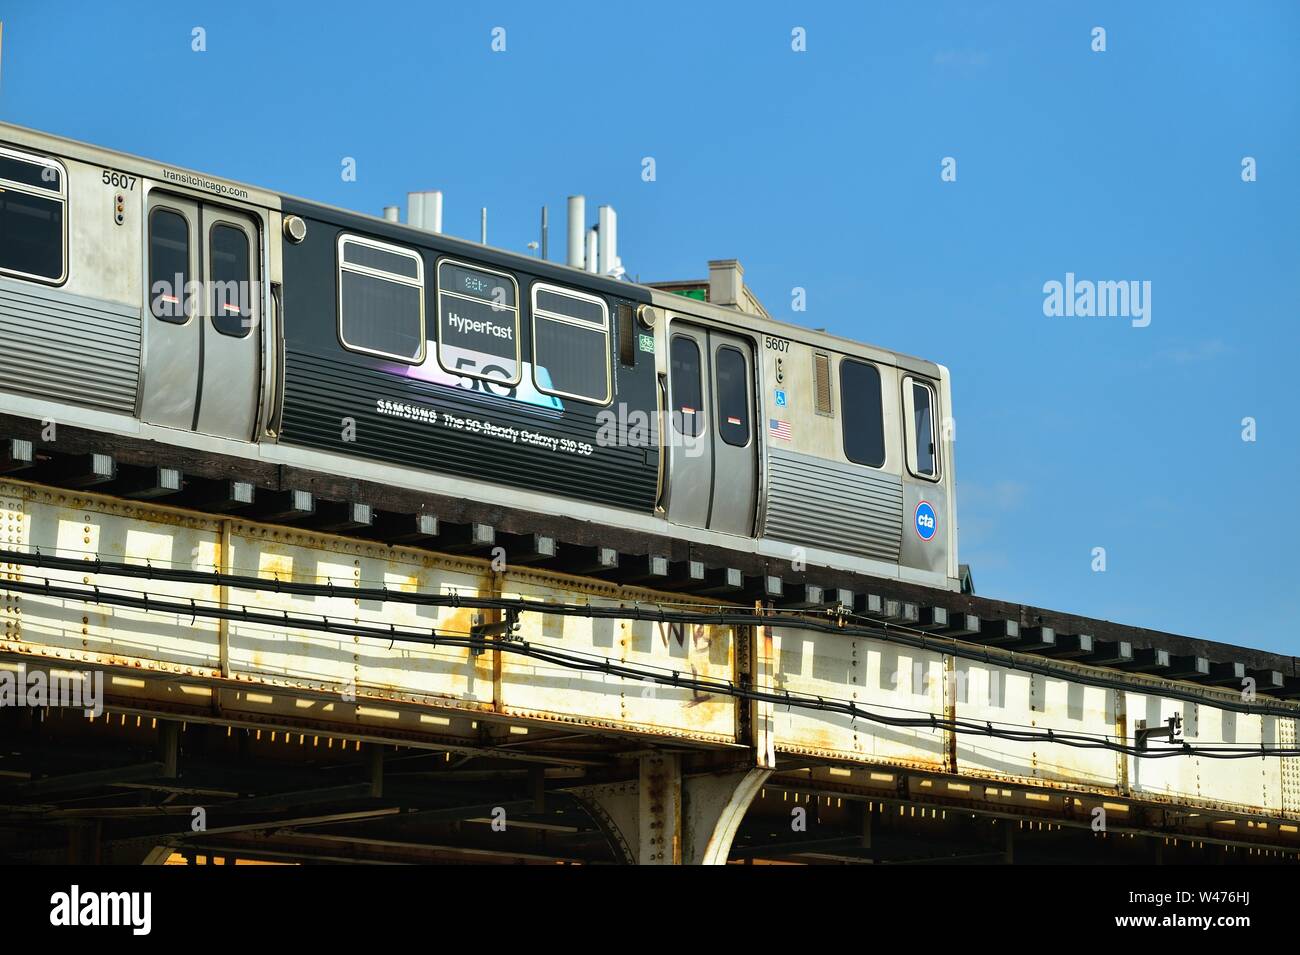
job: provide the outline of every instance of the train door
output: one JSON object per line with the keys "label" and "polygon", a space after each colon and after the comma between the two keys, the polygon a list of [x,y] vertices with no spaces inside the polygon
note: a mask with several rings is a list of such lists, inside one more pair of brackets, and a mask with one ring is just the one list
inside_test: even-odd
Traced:
{"label": "train door", "polygon": [[749,343],[740,338],[715,331],[709,331],[714,407],[713,453],[715,474],[713,500],[709,520],[709,529],[746,536],[753,535],[757,494],[757,443],[754,433],[753,352]]}
{"label": "train door", "polygon": [[202,207],[206,276],[208,282],[207,309],[201,340],[202,372],[199,384],[194,430],[207,434],[246,440],[254,438],[261,380],[261,345],[259,252],[258,231],[255,221],[245,214],[205,203]]}
{"label": "train door", "polygon": [[201,296],[196,293],[201,279],[200,252],[197,239],[200,215],[198,203],[155,192],[150,195],[146,223],[146,295],[142,389],[140,419],[155,424],[186,430],[192,429],[200,368]]}
{"label": "train door", "polygon": [[255,431],[261,374],[259,245],[256,221],[241,212],[156,191],[150,194],[146,230],[146,268],[147,272],[141,420],[154,424],[249,441]]}
{"label": "train door", "polygon": [[674,320],[669,329],[669,422],[665,430],[669,442],[667,506],[668,518],[676,523],[746,536],[753,534],[757,488],[757,441],[754,433],[753,346],[739,337]]}

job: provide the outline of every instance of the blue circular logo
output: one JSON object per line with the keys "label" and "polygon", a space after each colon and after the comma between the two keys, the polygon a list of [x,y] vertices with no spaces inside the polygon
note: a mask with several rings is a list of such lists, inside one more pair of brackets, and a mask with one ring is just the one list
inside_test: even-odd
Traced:
{"label": "blue circular logo", "polygon": [[915,511],[914,526],[919,537],[924,541],[932,540],[937,530],[937,519],[933,506],[928,502],[923,500],[918,503]]}

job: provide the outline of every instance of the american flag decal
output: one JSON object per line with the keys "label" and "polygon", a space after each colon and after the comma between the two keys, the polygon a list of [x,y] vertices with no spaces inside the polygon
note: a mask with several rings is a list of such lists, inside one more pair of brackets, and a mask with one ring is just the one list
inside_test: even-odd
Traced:
{"label": "american flag decal", "polygon": [[780,421],[776,419],[769,419],[769,430],[772,437],[783,440],[788,441],[792,440],[792,429],[790,423],[786,421]]}

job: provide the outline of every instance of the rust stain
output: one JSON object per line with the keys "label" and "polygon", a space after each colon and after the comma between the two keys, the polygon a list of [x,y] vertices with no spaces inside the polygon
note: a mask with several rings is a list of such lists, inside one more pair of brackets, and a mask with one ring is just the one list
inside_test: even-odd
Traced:
{"label": "rust stain", "polygon": [[702,624],[697,624],[693,626],[693,644],[695,649],[701,649],[706,650],[711,646],[712,640],[712,632],[713,628]]}
{"label": "rust stain", "polygon": [[293,566],[294,562],[292,556],[274,551],[266,547],[258,555],[258,575],[285,580],[293,580]]}

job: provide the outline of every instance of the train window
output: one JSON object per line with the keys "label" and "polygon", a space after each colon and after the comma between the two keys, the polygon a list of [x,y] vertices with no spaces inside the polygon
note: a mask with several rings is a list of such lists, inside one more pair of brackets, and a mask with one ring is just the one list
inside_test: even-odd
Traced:
{"label": "train window", "polygon": [[437,355],[439,364],[448,372],[514,385],[521,380],[522,361],[519,342],[519,313],[517,285],[513,277],[508,274],[449,260],[441,260],[437,270],[438,332]]}
{"label": "train window", "polygon": [[342,248],[343,260],[346,265],[359,266],[383,273],[388,273],[415,281],[421,279],[421,261],[418,256],[405,252],[392,251],[374,245],[357,242],[345,242]]}
{"label": "train window", "polygon": [[717,350],[715,358],[717,382],[716,400],[718,420],[718,432],[726,443],[738,447],[746,447],[749,442],[749,393],[747,363],[743,354],[736,347],[724,346]]}
{"label": "train window", "polygon": [[0,155],[0,178],[10,183],[46,191],[60,196],[63,192],[63,177],[61,169],[56,165],[34,159],[27,159],[11,154]]}
{"label": "train window", "polygon": [[670,342],[670,381],[674,404],[671,414],[674,428],[679,434],[690,437],[699,436],[703,431],[703,387],[700,350],[694,339],[684,335],[675,335]]}
{"label": "train window", "polygon": [[877,468],[883,466],[885,459],[882,392],[879,370],[873,365],[862,361],[844,358],[840,366],[840,397],[844,454],[850,462]]}
{"label": "train window", "polygon": [[151,312],[156,319],[176,324],[186,324],[192,311],[193,304],[189,292],[190,262],[190,227],[185,217],[177,211],[160,206],[153,209],[149,218],[149,283]]}
{"label": "train window", "polygon": [[538,391],[601,404],[608,403],[610,396],[610,366],[609,317],[607,304],[598,297],[538,283],[532,286],[533,344],[533,375]]}
{"label": "train window", "polygon": [[66,278],[66,178],[61,166],[53,160],[30,157],[8,150],[0,150],[0,272],[58,285]]}
{"label": "train window", "polygon": [[342,235],[339,240],[339,338],[346,349],[415,364],[424,360],[425,349],[423,263],[421,257],[413,251],[353,235]]}
{"label": "train window", "polygon": [[914,379],[908,378],[907,383],[910,407],[911,433],[909,437],[911,444],[909,465],[915,475],[935,480],[938,474],[935,430],[934,392],[930,386]]}
{"label": "train window", "polygon": [[219,333],[234,337],[245,337],[251,332],[253,295],[251,281],[249,244],[247,233],[232,224],[218,223],[212,227],[209,237],[209,275],[211,291],[211,317],[213,325]]}

